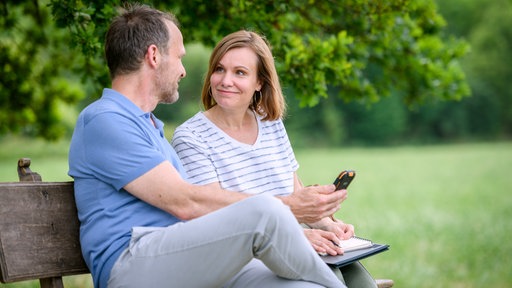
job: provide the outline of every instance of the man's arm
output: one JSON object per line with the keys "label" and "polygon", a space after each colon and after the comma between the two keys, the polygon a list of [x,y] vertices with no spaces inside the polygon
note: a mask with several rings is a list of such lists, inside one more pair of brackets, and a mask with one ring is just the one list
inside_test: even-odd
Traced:
{"label": "man's arm", "polygon": [[223,190],[217,185],[210,185],[204,186],[192,185],[184,180],[170,162],[164,161],[146,173],[129,183],[123,188],[136,197],[152,205],[170,213],[183,220],[188,220],[196,218],[231,204],[250,196],[247,194]]}

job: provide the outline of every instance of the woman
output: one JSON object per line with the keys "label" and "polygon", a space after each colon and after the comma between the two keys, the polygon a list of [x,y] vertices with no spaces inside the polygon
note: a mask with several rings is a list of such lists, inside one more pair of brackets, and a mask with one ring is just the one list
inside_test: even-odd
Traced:
{"label": "woman", "polygon": [[[302,184],[296,172],[299,166],[296,160],[282,120],[285,112],[285,102],[269,45],[262,37],[253,32],[242,30],[228,35],[219,42],[212,52],[209,64],[209,68],[202,91],[202,101],[205,111],[198,113],[177,128],[171,141],[189,175],[190,181],[196,184],[220,185],[224,189],[254,194],[267,193],[285,199],[301,188]],[[329,217],[313,223],[305,223],[309,228],[303,230],[316,252],[334,255],[344,253],[335,243],[341,239],[346,239],[354,235],[354,226]],[[376,287],[375,281],[359,262],[334,272],[350,287]]]}

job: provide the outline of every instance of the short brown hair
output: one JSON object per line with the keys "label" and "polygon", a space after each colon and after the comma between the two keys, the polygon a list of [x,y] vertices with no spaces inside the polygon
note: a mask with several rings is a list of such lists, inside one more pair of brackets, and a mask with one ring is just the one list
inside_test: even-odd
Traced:
{"label": "short brown hair", "polygon": [[245,30],[240,30],[224,37],[216,46],[213,51],[209,61],[209,67],[203,87],[201,97],[204,108],[208,110],[217,104],[212,96],[210,78],[215,69],[224,55],[230,50],[236,48],[248,47],[256,54],[258,59],[257,68],[257,76],[262,84],[261,93],[261,101],[255,101],[254,99],[259,97],[253,97],[253,101],[250,108],[255,111],[258,115],[263,116],[263,120],[275,120],[283,118],[286,110],[286,105],[270,48],[270,46],[266,40],[257,33]]}
{"label": "short brown hair", "polygon": [[154,43],[162,53],[167,53],[170,36],[165,20],[172,21],[177,27],[179,23],[173,14],[154,9],[146,5],[134,4],[128,4],[121,10],[121,14],[114,18],[106,34],[105,43],[105,55],[111,78],[113,78],[118,75],[128,74],[138,70],[145,56],[148,47]]}

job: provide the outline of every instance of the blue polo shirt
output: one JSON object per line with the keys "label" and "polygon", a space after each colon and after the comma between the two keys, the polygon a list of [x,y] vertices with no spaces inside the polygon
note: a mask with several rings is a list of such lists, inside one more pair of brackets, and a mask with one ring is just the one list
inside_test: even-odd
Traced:
{"label": "blue polo shirt", "polygon": [[[112,267],[124,249],[128,247],[131,235],[131,228],[136,226],[153,227],[166,227],[182,220],[138,199],[123,189],[124,186],[164,161],[170,161],[186,180],[186,174],[177,155],[164,136],[163,123],[152,114],[144,112],[123,95],[111,89],[104,89],[102,97],[84,109],[80,114],[72,137],[69,154],[69,174],[74,180],[75,195],[80,223],[80,236],[82,253],[93,277],[95,287],[106,288]],[[150,117],[156,122],[156,128],[152,123]]]}

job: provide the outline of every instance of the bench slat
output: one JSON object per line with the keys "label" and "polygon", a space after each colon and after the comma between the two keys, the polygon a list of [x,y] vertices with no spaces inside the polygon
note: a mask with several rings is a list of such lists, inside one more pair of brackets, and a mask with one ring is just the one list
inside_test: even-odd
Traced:
{"label": "bench slat", "polygon": [[82,258],[79,241],[79,222],[76,216],[77,212],[74,203],[73,182],[11,182],[7,183],[0,183],[0,258],[1,274],[0,280],[5,283],[27,280],[90,273]]}

